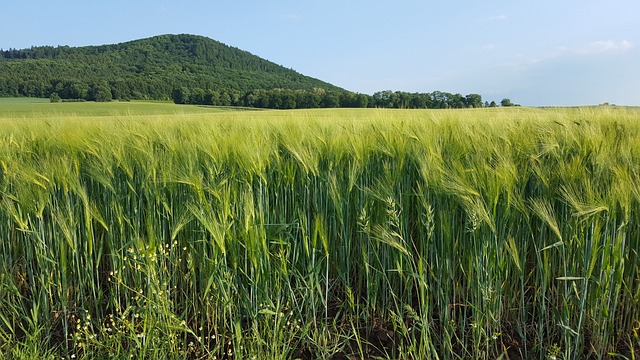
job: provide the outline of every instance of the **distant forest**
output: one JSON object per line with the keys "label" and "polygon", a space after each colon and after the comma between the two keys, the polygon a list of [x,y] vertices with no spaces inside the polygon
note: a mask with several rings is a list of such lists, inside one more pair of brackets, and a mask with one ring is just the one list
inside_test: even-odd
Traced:
{"label": "distant forest", "polygon": [[[495,102],[483,102],[479,94],[462,95],[443,92],[417,93],[381,91],[371,95],[350,92],[328,83],[301,74],[246,52],[205,37],[192,35],[162,35],[155,37],[118,44],[86,47],[45,46],[19,50],[0,50],[0,97],[30,97],[49,98],[53,101],[171,100],[179,104],[238,106],[279,109],[351,107],[422,108],[456,108],[498,106]],[[513,105],[505,98],[501,105],[506,106]]]}
{"label": "distant forest", "polygon": [[[184,87],[174,90],[172,98],[175,103],[180,104],[214,105],[221,106],[240,106],[276,109],[336,108],[364,108],[368,107],[418,109],[428,108],[433,109],[495,107],[499,105],[494,102],[483,102],[480,94],[461,95],[438,91],[427,93],[413,93],[389,90],[377,92],[371,95],[342,91],[326,90],[319,88],[310,90],[277,88],[267,90],[261,89],[243,93],[198,89],[190,89]],[[503,99],[500,106],[517,106],[508,99]]]}

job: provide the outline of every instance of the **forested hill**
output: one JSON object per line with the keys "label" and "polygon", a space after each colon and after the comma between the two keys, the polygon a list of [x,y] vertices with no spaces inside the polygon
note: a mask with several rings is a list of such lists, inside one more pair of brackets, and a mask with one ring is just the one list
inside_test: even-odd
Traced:
{"label": "forested hill", "polygon": [[11,96],[50,97],[54,93],[63,99],[107,100],[114,99],[171,99],[179,89],[196,89],[232,98],[256,90],[283,89],[305,90],[322,89],[341,93],[346,91],[335,86],[301,74],[246,52],[205,37],[192,35],[163,35],[150,38],[112,45],[77,47],[60,46],[56,47],[46,46],[20,50],[0,50],[0,97]]}

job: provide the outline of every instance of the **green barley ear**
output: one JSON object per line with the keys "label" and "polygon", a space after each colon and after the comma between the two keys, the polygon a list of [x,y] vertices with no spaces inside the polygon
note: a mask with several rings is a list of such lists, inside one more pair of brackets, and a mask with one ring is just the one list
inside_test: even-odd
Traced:
{"label": "green barley ear", "polygon": [[376,240],[393,248],[399,251],[406,256],[410,256],[410,254],[406,247],[403,239],[399,233],[395,231],[387,229],[381,225],[375,225],[372,231],[372,237]]}
{"label": "green barley ear", "polygon": [[544,199],[537,198],[530,200],[532,211],[542,219],[558,238],[559,242],[563,242],[563,238],[558,225],[556,218],[555,212],[549,201]]}
{"label": "green barley ear", "polygon": [[589,180],[585,179],[582,183],[583,185],[580,189],[576,183],[572,183],[562,186],[561,191],[562,195],[569,205],[573,208],[575,216],[582,217],[588,217],[603,212],[610,211],[606,205],[602,204],[600,199],[595,199],[598,197]]}
{"label": "green barley ear", "polygon": [[518,272],[522,272],[522,265],[517,247],[514,239],[512,236],[508,236],[506,241],[504,243],[508,253],[516,266]]}

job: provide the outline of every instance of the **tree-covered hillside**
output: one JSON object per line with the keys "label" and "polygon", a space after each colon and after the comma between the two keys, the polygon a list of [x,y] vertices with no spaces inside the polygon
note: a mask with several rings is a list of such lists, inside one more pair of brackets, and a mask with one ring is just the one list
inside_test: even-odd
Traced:
{"label": "tree-covered hillside", "polygon": [[79,47],[57,46],[44,46],[21,50],[0,50],[0,96],[16,96],[49,97],[54,93],[63,99],[107,100],[112,99],[171,99],[177,89],[199,89],[218,92],[233,99],[254,90],[283,89],[308,90],[319,89],[340,92],[344,90],[330,84],[303,75],[249,53],[205,37],[192,35],[163,35],[155,37],[112,45]]}
{"label": "tree-covered hillside", "polygon": [[[109,101],[113,99],[172,100],[176,103],[227,106],[242,106],[278,109],[350,107],[417,108],[460,108],[497,106],[496,102],[483,102],[479,94],[462,95],[439,91],[420,93],[384,90],[372,95],[353,93],[330,84],[301,74],[246,52],[205,37],[183,34],[179,35],[164,35],[112,45],[78,47],[60,46],[43,46],[20,50],[0,50],[0,97],[49,97],[51,101],[72,100]],[[501,106],[515,105],[508,99],[503,99]]]}

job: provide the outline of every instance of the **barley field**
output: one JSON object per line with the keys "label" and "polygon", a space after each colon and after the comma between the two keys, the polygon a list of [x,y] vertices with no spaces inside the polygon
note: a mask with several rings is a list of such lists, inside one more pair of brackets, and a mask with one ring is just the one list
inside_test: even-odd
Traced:
{"label": "barley field", "polygon": [[134,103],[88,104],[0,104],[0,357],[11,359],[106,359],[111,358],[166,359],[635,359],[640,357],[640,109],[608,107],[557,109],[381,110],[229,111],[165,104]]}

